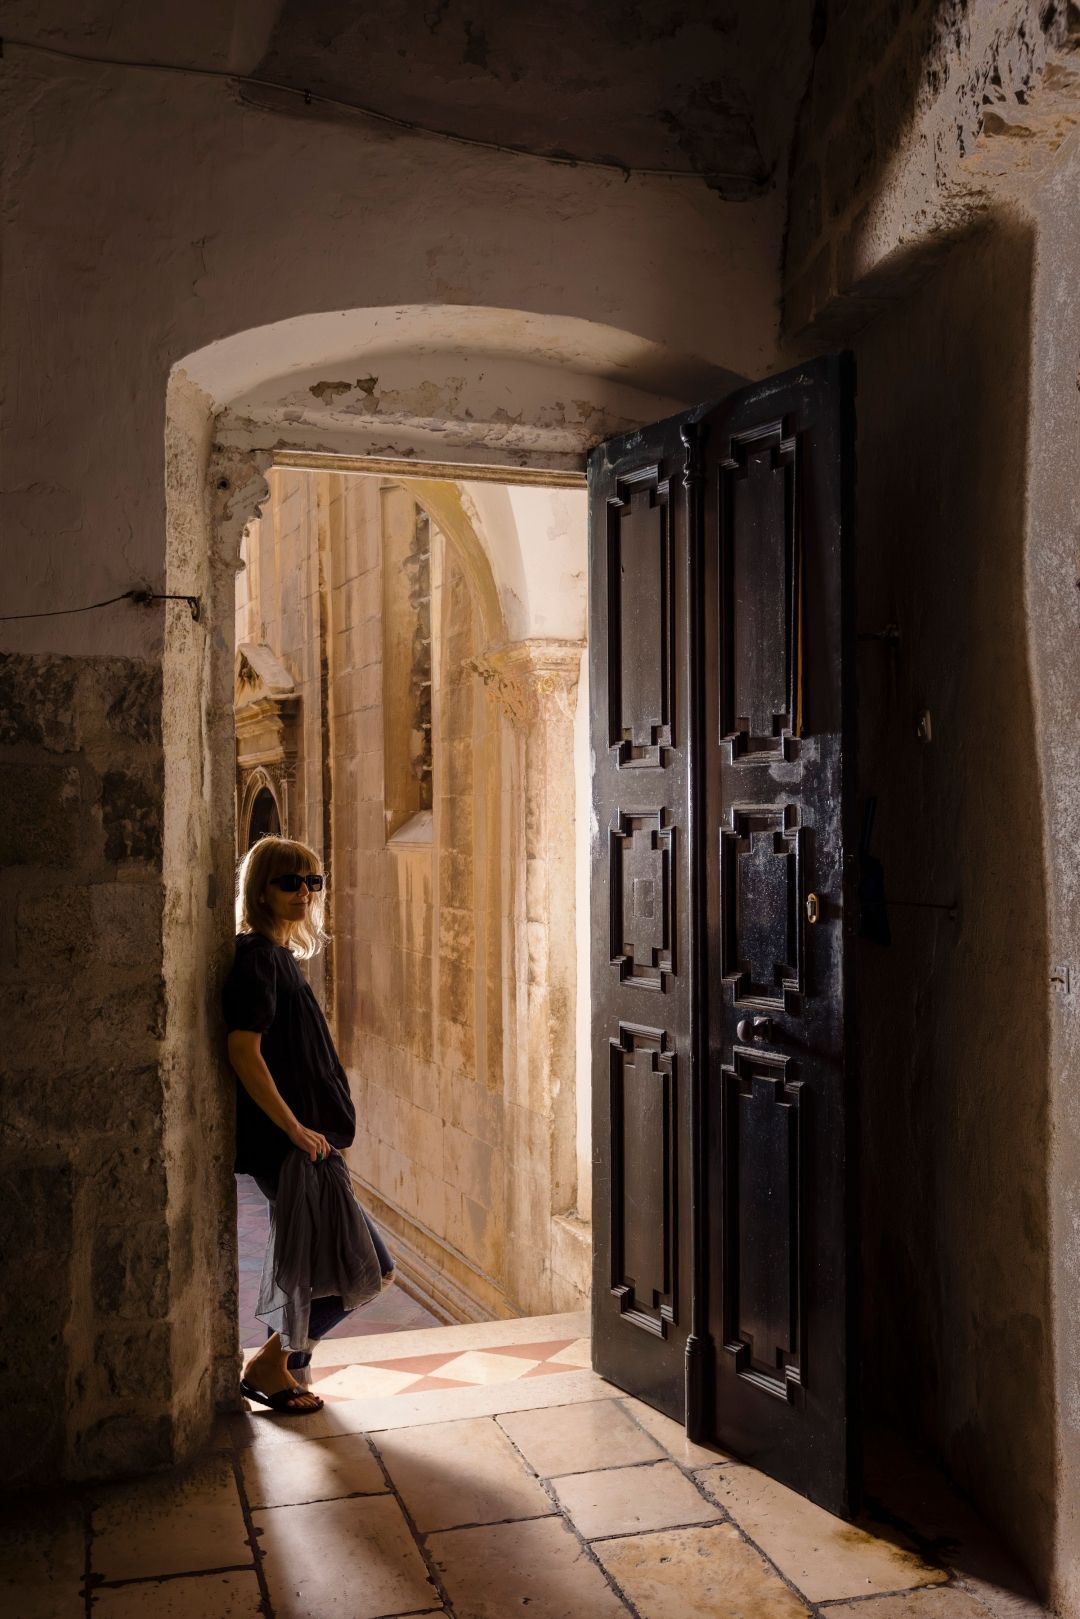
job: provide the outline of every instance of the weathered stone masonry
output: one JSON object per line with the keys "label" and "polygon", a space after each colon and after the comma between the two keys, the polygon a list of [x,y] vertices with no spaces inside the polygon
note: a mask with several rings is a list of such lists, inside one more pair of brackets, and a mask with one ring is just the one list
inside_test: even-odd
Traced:
{"label": "weathered stone masonry", "polygon": [[178,1260],[168,1231],[167,1099],[160,1059],[165,1014],[161,962],[147,959],[161,933],[161,673],[153,665],[120,658],[71,659],[0,655],[0,974],[4,1011],[0,1098],[0,1157],[4,1222],[2,1294],[9,1314],[0,1370],[21,1393],[8,1412],[5,1468],[13,1482],[159,1465],[175,1454],[170,1405],[174,1321],[170,1314],[170,1276]]}

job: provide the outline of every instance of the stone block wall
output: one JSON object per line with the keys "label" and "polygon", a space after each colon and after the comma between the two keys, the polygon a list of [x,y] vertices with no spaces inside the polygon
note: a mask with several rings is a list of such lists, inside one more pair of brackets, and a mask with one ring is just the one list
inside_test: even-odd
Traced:
{"label": "stone block wall", "polygon": [[[270,498],[245,533],[242,548],[243,568],[238,577],[236,615],[237,644],[254,643],[269,646],[293,679],[297,696],[296,761],[284,785],[283,832],[310,844],[329,859],[327,802],[334,762],[325,745],[328,724],[323,616],[330,610],[322,574],[328,535],[321,530],[319,481],[309,474],[276,468],[268,473]],[[327,957],[319,956],[306,969],[316,990],[325,997],[333,985],[326,973]]]}
{"label": "stone block wall", "polygon": [[169,1193],[161,1054],[165,1012],[162,976],[161,670],[139,660],[4,654],[0,658],[0,954],[4,1032],[0,1094],[0,1178],[6,1215],[0,1291],[9,1308],[0,1371],[13,1393],[4,1422],[8,1484],[158,1466],[172,1458],[171,1238],[165,1215]]}
{"label": "stone block wall", "polygon": [[824,341],[845,341],[853,320],[876,314],[896,291],[920,279],[955,237],[976,222],[991,205],[990,186],[1010,164],[1030,165],[1042,140],[1056,149],[1075,121],[1075,113],[1045,93],[1044,78],[1065,90],[1074,76],[1080,39],[1080,16],[1075,5],[1034,0],[990,0],[975,6],[964,0],[825,0],[815,23],[813,65],[790,152],[788,214],[783,267],[783,327],[791,339],[815,325]]}
{"label": "stone block wall", "polygon": [[[409,601],[384,575],[384,563],[401,566],[394,537],[407,539],[416,529],[417,505],[406,489],[353,479],[339,489],[341,539],[334,553],[361,569],[340,587],[350,632],[338,636],[334,666],[335,846],[337,1033],[357,1100],[360,1127],[351,1162],[393,1235],[407,1244],[412,1267],[437,1301],[453,1313],[494,1313],[508,1308],[503,1261],[501,1122],[502,1045],[499,919],[478,916],[478,869],[496,870],[498,851],[475,795],[495,720],[468,666],[479,647],[477,616],[464,572],[438,529],[431,528],[432,816],[404,818],[388,796],[387,778],[413,727],[413,692],[407,680],[386,680],[385,648],[399,644],[408,666],[413,640],[411,620],[394,612]],[[487,939],[492,959],[480,958]]]}

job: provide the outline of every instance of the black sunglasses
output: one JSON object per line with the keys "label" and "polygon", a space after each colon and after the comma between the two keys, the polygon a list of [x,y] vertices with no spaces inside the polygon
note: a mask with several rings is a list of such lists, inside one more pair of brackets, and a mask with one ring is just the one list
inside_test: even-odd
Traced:
{"label": "black sunglasses", "polygon": [[284,874],[270,879],[271,884],[288,893],[297,893],[303,884],[310,892],[315,893],[322,891],[324,884],[324,876],[317,874]]}

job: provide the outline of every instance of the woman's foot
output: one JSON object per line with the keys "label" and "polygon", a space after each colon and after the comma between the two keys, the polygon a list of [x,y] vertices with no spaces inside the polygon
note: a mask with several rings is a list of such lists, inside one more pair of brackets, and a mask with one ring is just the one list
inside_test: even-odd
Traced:
{"label": "woman's foot", "polygon": [[244,1366],[243,1381],[269,1398],[293,1389],[296,1394],[288,1400],[289,1409],[295,1411],[313,1411],[321,1409],[324,1403],[320,1397],[299,1383],[287,1366],[288,1352],[282,1349],[279,1336],[275,1334]]}
{"label": "woman's foot", "polygon": [[381,1290],[386,1290],[389,1286],[393,1284],[396,1278],[396,1270],[392,1270],[381,1277]]}

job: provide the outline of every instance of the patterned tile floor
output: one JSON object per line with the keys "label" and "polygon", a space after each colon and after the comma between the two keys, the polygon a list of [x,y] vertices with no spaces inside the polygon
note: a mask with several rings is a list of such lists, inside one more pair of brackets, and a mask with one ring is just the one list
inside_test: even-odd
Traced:
{"label": "patterned tile floor", "polygon": [[[240,1345],[245,1348],[255,1347],[266,1339],[265,1328],[255,1315],[269,1224],[268,1204],[251,1177],[237,1176],[237,1227],[239,1266],[239,1301]],[[329,1334],[328,1338],[357,1337],[438,1325],[438,1319],[423,1306],[409,1296],[401,1286],[395,1284],[360,1311],[355,1312]]]}
{"label": "patterned tile floor", "polygon": [[482,1348],[449,1348],[439,1352],[374,1359],[366,1352],[359,1361],[338,1365],[318,1365],[313,1369],[312,1384],[324,1399],[354,1399],[377,1395],[414,1394],[427,1391],[485,1385],[589,1369],[589,1339],[578,1337],[492,1345]]}
{"label": "patterned tile floor", "polygon": [[[325,1387],[347,1366],[410,1378],[397,1392],[335,1397],[315,1417],[287,1418],[263,1411],[224,1418],[209,1452],[183,1472],[8,1504],[0,1521],[0,1614],[15,1619],[434,1619],[739,1619],[1042,1619],[1028,1585],[999,1542],[933,1471],[893,1439],[875,1445],[868,1470],[869,1509],[855,1526],[840,1521],[718,1450],[688,1442],[678,1425],[566,1359],[581,1354],[587,1328],[585,1316],[565,1316],[326,1341],[317,1353]],[[439,1388],[419,1386],[464,1362],[475,1378]],[[493,1381],[487,1376],[505,1362],[517,1375]]]}

